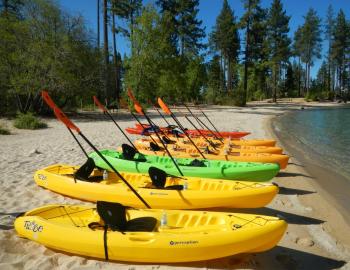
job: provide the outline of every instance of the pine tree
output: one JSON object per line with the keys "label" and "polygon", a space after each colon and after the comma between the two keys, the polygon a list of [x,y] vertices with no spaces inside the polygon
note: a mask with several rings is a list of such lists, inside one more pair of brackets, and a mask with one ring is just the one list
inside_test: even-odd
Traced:
{"label": "pine tree", "polygon": [[321,20],[314,9],[310,8],[305,17],[305,21],[301,29],[300,44],[299,44],[301,52],[301,60],[305,63],[306,67],[305,70],[306,74],[305,79],[306,77],[306,93],[308,94],[310,86],[310,70],[313,65],[315,58],[321,58],[322,41],[321,34],[322,33],[321,28]]}
{"label": "pine tree", "polygon": [[302,34],[302,28],[299,26],[295,32],[294,35],[294,37],[292,53],[294,56],[298,57],[298,66],[296,78],[298,83],[298,97],[302,96],[301,95],[301,90],[302,74],[301,72],[302,68],[301,64],[302,48],[302,40],[301,42]]}
{"label": "pine tree", "polygon": [[281,69],[283,63],[287,63],[291,53],[289,47],[291,42],[288,36],[289,30],[289,23],[290,17],[286,15],[286,11],[283,10],[282,4],[280,0],[274,0],[271,6],[269,11],[268,26],[268,37],[270,45],[270,54],[272,66],[273,80],[273,101],[276,102],[277,100],[277,90],[280,80]]}
{"label": "pine tree", "polygon": [[334,13],[332,5],[329,5],[327,12],[325,24],[325,32],[326,38],[328,41],[328,50],[327,54],[328,68],[328,77],[329,75],[328,82],[328,91],[330,92],[335,89],[334,88],[334,66],[332,56],[332,50],[333,38],[334,28],[335,24]]}
{"label": "pine tree", "polygon": [[350,28],[346,21],[345,15],[343,11],[344,10],[340,10],[337,16],[336,21],[334,28],[332,48],[332,58],[335,62],[337,66],[337,76],[338,86],[340,90],[345,88],[346,78],[346,59],[347,53],[349,49],[349,41],[350,43],[349,32]]}
{"label": "pine tree", "polygon": [[238,27],[236,22],[234,14],[227,1],[228,0],[224,0],[223,6],[221,11],[216,20],[216,24],[213,31],[211,35],[211,42],[213,45],[220,53],[223,64],[223,68],[225,76],[227,79],[227,91],[232,93],[233,85],[233,80],[234,74],[233,67],[237,64],[238,60],[238,56],[240,48],[240,43],[238,31]]}

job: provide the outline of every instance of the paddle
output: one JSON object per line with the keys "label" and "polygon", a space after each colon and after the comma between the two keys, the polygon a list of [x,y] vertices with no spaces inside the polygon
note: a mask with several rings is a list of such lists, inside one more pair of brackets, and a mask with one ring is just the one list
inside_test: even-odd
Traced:
{"label": "paddle", "polygon": [[200,125],[205,128],[218,140],[223,144],[222,139],[223,138],[220,138],[210,129],[196,116],[193,113],[189,108],[189,107],[184,104],[183,104],[188,111],[189,111],[193,118],[195,118],[195,119],[199,124]]}
{"label": "paddle", "polygon": [[[137,192],[127,181],[114,167],[98,150],[85,136],[80,130],[57,106],[46,91],[42,91],[42,97],[47,104],[53,111],[58,120],[59,120],[70,130],[73,137],[77,140],[73,132],[74,131],[84,139],[84,140],[98,155],[118,176],[128,187],[140,200],[147,208],[151,208],[148,204]],[[86,154],[85,150],[84,153]]]}
{"label": "paddle", "polygon": [[[148,116],[144,111],[142,107],[136,99],[133,94],[131,90],[132,89],[128,89],[128,95],[132,101],[133,101],[135,110],[140,114],[145,116],[146,120],[148,121],[151,126],[152,124],[150,123],[152,123]],[[171,159],[179,172],[182,175],[180,176],[184,176],[178,165],[170,153],[168,149],[156,130],[155,128],[154,130],[159,140],[162,144],[168,155]]]}
{"label": "paddle", "polygon": [[102,105],[96,96],[93,96],[94,103],[98,106],[106,117],[109,116],[109,117],[114,123],[120,131],[137,152],[139,153],[139,152],[127,135],[126,135],[122,129],[117,123],[114,119],[113,117],[105,106]]}
{"label": "paddle", "polygon": [[201,110],[199,106],[197,106],[197,108],[203,115],[211,125],[220,137],[223,138],[223,136],[221,136],[221,134],[218,130],[210,120],[205,113]]}
{"label": "paddle", "polygon": [[187,133],[179,121],[176,117],[171,111],[168,107],[162,100],[159,96],[158,99],[158,103],[159,105],[166,114],[171,116],[176,123],[180,128],[185,135],[196,149],[205,160],[206,158],[204,155],[197,146],[188,135]]}
{"label": "paddle", "polygon": [[[207,138],[197,127],[189,118],[188,116],[184,114],[184,116],[186,119],[194,129],[198,132],[200,136],[204,138],[205,141],[216,150],[217,150],[217,149],[214,143]],[[177,110],[180,113],[182,113],[179,109],[178,107]]]}

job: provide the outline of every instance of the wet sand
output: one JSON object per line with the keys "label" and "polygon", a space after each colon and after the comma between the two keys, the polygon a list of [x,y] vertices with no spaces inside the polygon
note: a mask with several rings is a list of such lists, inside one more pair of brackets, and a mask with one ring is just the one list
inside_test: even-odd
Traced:
{"label": "wet sand", "polygon": [[[316,177],[297,156],[288,148],[289,143],[283,140],[277,144],[285,146],[292,156],[289,167],[272,180],[280,185],[280,192],[269,206],[259,209],[244,210],[246,212],[283,216],[289,225],[287,232],[276,248],[260,254],[243,254],[210,261],[176,264],[130,264],[123,262],[109,262],[65,254],[58,251],[54,251],[34,242],[18,237],[12,227],[15,214],[49,203],[83,203],[78,200],[67,198],[36,186],[32,177],[35,170],[55,163],[82,164],[85,160],[83,154],[63,125],[52,119],[44,119],[50,127],[46,129],[33,131],[12,129],[13,135],[7,136],[0,135],[0,168],[2,172],[0,179],[0,269],[322,269],[348,269],[350,258],[348,237],[349,228],[341,212],[324,193],[323,186],[314,184]],[[220,130],[230,130],[234,129],[251,131],[252,135],[246,138],[267,138],[276,136],[270,126],[271,119],[288,111],[301,108],[299,103],[285,104],[254,103],[245,108],[215,106],[207,107],[206,112]],[[84,133],[99,149],[115,147],[126,141],[111,122],[96,113],[87,115],[74,120]],[[134,125],[133,119],[126,114],[118,114],[116,118],[121,119],[120,123],[123,128]],[[239,212],[243,210],[238,209],[219,209],[222,211]],[[163,120],[158,116],[154,121],[163,125]],[[7,120],[1,119],[9,128],[12,124]],[[182,117],[180,121],[186,125],[186,120]],[[314,106],[319,104],[306,104],[302,106]]]}

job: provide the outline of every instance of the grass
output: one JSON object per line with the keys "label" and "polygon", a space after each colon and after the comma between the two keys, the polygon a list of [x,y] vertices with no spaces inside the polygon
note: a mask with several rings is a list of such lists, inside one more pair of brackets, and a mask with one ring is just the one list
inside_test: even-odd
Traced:
{"label": "grass", "polygon": [[17,114],[17,116],[14,122],[14,126],[19,129],[32,129],[30,130],[45,128],[47,127],[47,124],[41,121],[35,116],[31,113],[27,113],[25,114],[19,113],[21,114]]}
{"label": "grass", "polygon": [[0,126],[0,135],[10,135],[11,134],[10,131],[1,125]]}

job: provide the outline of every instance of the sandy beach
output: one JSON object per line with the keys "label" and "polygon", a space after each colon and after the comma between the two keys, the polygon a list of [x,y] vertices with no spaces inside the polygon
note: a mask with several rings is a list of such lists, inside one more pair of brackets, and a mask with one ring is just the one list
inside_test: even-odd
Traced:
{"label": "sandy beach", "polygon": [[[267,252],[256,254],[244,254],[215,260],[191,263],[154,265],[132,264],[117,262],[108,262],[66,254],[48,249],[43,246],[28,240],[19,238],[13,228],[13,221],[16,214],[45,204],[58,203],[76,204],[82,202],[59,195],[39,187],[33,181],[34,170],[56,163],[74,164],[79,165],[85,162],[84,156],[64,126],[55,119],[43,119],[50,127],[40,130],[20,130],[13,128],[10,120],[0,119],[11,130],[12,135],[0,135],[0,168],[2,172],[0,179],[0,269],[149,269],[317,269],[350,269],[350,226],[336,201],[332,199],[322,181],[317,181],[321,176],[311,173],[317,169],[306,166],[295,146],[280,138],[283,131],[275,131],[272,120],[277,116],[295,110],[303,106],[307,109],[318,106],[337,106],[337,104],[304,103],[300,101],[291,103],[286,102],[275,105],[268,103],[251,103],[245,108],[213,106],[204,110],[220,130],[239,130],[252,132],[246,139],[261,138],[277,138],[279,146],[283,147],[286,153],[291,155],[289,167],[272,180],[280,186],[280,192],[269,205],[261,209],[243,210],[247,212],[283,216],[289,225],[287,232],[277,247]],[[111,121],[105,119],[97,112],[84,117],[74,118],[75,122],[86,136],[100,149],[107,148],[115,148],[126,141]],[[123,128],[134,125],[134,120],[125,113],[115,114],[115,119],[120,119],[119,123]],[[164,125],[163,120],[159,117],[154,117],[156,123]],[[220,209],[220,210],[233,212],[244,211],[238,209]],[[185,119],[181,118],[182,123],[186,123]],[[331,177],[324,172],[324,177]],[[156,115],[153,111],[151,115]]]}

